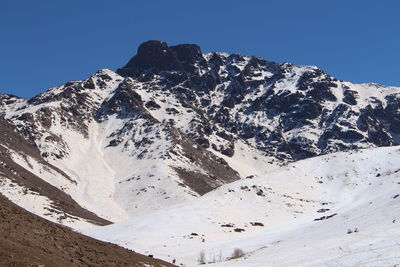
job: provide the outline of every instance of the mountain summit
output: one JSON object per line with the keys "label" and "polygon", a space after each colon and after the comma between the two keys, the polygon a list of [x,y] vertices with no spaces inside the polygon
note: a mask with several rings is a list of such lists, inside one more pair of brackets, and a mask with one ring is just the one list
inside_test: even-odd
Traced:
{"label": "mountain summit", "polygon": [[161,71],[181,71],[183,70],[190,71],[195,69],[195,65],[200,62],[205,63],[205,59],[204,59],[199,46],[192,44],[185,44],[169,47],[166,42],[152,40],[142,43],[139,47],[136,55],[124,67],[117,70],[117,73],[123,76],[130,76],[134,77],[146,72],[152,72],[157,73]]}

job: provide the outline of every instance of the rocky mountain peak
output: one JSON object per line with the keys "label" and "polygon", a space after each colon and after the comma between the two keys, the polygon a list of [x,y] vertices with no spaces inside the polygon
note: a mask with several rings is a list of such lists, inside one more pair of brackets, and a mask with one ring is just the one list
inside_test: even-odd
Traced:
{"label": "rocky mountain peak", "polygon": [[200,47],[194,44],[182,44],[174,46],[169,46],[166,42],[154,40],[150,40],[141,44],[138,48],[137,53],[124,67],[117,70],[117,73],[123,76],[130,76],[135,77],[146,71],[148,72],[157,73],[161,71],[187,71],[189,72],[194,70],[194,66],[199,62],[204,65],[205,63]]}

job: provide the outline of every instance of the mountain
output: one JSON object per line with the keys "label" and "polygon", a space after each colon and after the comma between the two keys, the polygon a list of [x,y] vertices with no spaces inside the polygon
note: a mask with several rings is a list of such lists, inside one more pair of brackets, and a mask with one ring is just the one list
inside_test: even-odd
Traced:
{"label": "mountain", "polygon": [[[369,84],[356,84],[336,79],[316,67],[271,62],[259,57],[217,52],[203,54],[199,46],[192,44],[169,46],[163,41],[149,41],[140,45],[135,56],[115,72],[105,69],[100,70],[84,80],[68,82],[28,99],[0,93],[0,193],[19,206],[51,221],[82,231],[98,226],[127,221],[168,210],[175,212],[174,207],[199,202],[228,185],[241,184],[245,178],[262,177],[268,180],[269,173],[280,171],[293,162],[332,153],[399,145],[400,124],[399,101],[400,88]],[[290,181],[283,179],[284,186],[289,186]],[[363,164],[360,158],[355,164]]]}

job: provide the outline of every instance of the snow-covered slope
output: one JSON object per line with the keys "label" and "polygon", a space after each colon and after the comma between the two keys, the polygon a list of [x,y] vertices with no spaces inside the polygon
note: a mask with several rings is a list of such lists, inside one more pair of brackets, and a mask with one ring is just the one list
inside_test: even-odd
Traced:
{"label": "snow-covered slope", "polygon": [[[50,90],[31,99],[23,99],[6,95],[2,96],[4,121],[15,127],[12,131],[31,141],[29,145],[36,153],[16,147],[12,149],[5,138],[4,142],[6,161],[11,162],[39,177],[49,184],[69,195],[84,208],[109,221],[118,221],[133,215],[179,203],[205,193],[222,184],[239,179],[239,175],[220,157],[198,146],[182,130],[167,122],[154,118],[143,104],[141,97],[134,89],[139,84],[130,78],[123,78],[109,70],[101,70],[84,81],[74,81]],[[50,219],[55,215],[50,212],[42,212],[28,204],[28,200],[39,193],[20,185],[26,193],[19,197],[27,199],[18,202],[25,208]],[[13,179],[0,172],[2,179]],[[7,194],[8,187],[4,187],[3,193],[11,197],[11,193]],[[20,184],[21,180],[15,179],[9,182]]]}
{"label": "snow-covered slope", "polygon": [[[296,162],[278,170],[225,185],[195,200],[133,218],[113,225],[88,229],[85,233],[97,238],[115,243],[141,252],[154,254],[166,260],[175,258],[186,266],[195,266],[202,252],[206,263],[216,261],[211,266],[391,266],[400,261],[400,247],[398,238],[400,233],[400,147],[390,147],[337,153]],[[228,260],[232,255],[235,248],[241,249],[246,254],[241,258]]]}

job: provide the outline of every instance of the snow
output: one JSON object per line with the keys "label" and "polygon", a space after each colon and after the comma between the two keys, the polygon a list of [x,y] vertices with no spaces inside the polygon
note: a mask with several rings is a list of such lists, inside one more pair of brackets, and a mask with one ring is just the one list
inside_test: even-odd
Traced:
{"label": "snow", "polygon": [[[93,224],[80,218],[75,217],[58,210],[53,205],[51,200],[44,196],[42,196],[37,193],[19,185],[13,182],[9,178],[3,177],[0,172],[0,193],[14,203],[30,212],[42,217],[53,222],[65,225],[73,228],[79,230],[92,227]],[[66,216],[66,219],[61,217]]]}
{"label": "snow", "polygon": [[[171,161],[159,159],[171,146],[161,126],[148,129],[144,121],[139,120],[132,122],[136,131],[130,131],[117,136],[126,141],[115,147],[108,146],[113,134],[123,129],[127,122],[113,115],[106,120],[100,123],[93,121],[88,126],[88,138],[75,131],[58,127],[56,123],[52,129],[55,134],[62,135],[64,142],[68,145],[67,149],[68,155],[60,159],[52,158],[48,161],[62,170],[75,181],[77,185],[65,184],[57,184],[51,179],[42,178],[55,186],[64,188],[68,194],[83,207],[110,221],[119,221],[125,219],[134,214],[147,213],[148,209],[157,209],[193,198],[193,193],[189,193],[179,185],[179,181],[175,180],[176,175],[170,167]],[[144,136],[155,141],[142,149],[134,149],[134,142],[143,140]],[[137,159],[140,154],[145,156],[141,159]]]}
{"label": "snow", "polygon": [[61,169],[76,181],[79,185],[68,191],[74,199],[83,206],[103,218],[115,220],[126,218],[126,212],[113,201],[113,193],[115,189],[115,184],[114,180],[115,172],[104,159],[103,155],[104,141],[107,139],[102,134],[97,123],[91,123],[89,129],[89,133],[90,139],[86,139],[81,135],[72,131],[68,132],[64,132],[63,137],[69,147],[71,155],[60,160],[54,160],[52,163]]}
{"label": "snow", "polygon": [[[247,177],[253,175],[258,175],[265,172],[274,170],[279,167],[279,163],[277,162],[275,158],[266,156],[263,153],[247,144],[242,140],[238,140],[235,144],[235,152],[233,156],[229,157],[211,149],[208,150],[222,158],[235,170],[240,174],[240,177]],[[211,141],[218,144],[218,140],[214,140],[215,136],[209,139]]]}
{"label": "snow", "polygon": [[[207,262],[220,257],[224,261],[209,265],[216,266],[350,266],[358,265],[380,266],[399,262],[400,241],[396,238],[400,235],[400,198],[395,197],[400,193],[399,176],[400,152],[398,147],[390,147],[343,153],[338,153],[300,161],[270,172],[265,173],[254,178],[241,180],[221,187],[197,199],[129,219],[109,226],[86,229],[84,233],[96,238],[121,245],[142,253],[149,253],[166,260],[176,259],[187,266],[197,265],[200,252],[204,251]],[[240,248],[247,254],[239,259],[226,261],[235,248]],[[250,222],[261,222],[264,226],[252,226]],[[235,224],[232,228],[220,226],[228,223]],[[245,232],[234,232],[233,228],[242,228]],[[328,219],[314,220],[329,215],[335,215]],[[348,229],[355,230],[359,231],[347,234]],[[256,195],[261,188],[263,196]],[[320,209],[330,209],[323,213]]]}
{"label": "snow", "polygon": [[27,155],[22,153],[18,153],[10,149],[9,152],[11,157],[14,162],[18,164],[25,169],[29,171],[47,182],[52,185],[63,190],[70,188],[70,186],[74,184],[74,181],[69,180],[60,173],[53,169],[39,162],[35,159]]}

